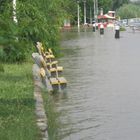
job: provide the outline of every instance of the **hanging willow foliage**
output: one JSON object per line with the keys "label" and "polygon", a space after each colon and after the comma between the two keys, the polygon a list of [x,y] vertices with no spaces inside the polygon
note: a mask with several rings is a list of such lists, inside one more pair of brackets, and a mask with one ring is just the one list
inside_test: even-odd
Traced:
{"label": "hanging willow foliage", "polygon": [[126,4],[124,5],[117,10],[117,14],[122,18],[120,19],[124,19],[135,18],[139,18],[140,16],[140,6],[139,5],[131,4]]}
{"label": "hanging willow foliage", "polygon": [[32,1],[33,0],[17,0],[16,15],[18,21],[16,25],[13,20],[13,12],[12,1],[8,0],[2,3],[3,6],[0,6],[0,11],[1,9],[0,16],[0,45],[3,50],[3,54],[1,55],[0,53],[0,58],[1,60],[13,62],[18,61],[18,62],[23,61],[27,58],[26,57],[30,50],[34,49],[34,45],[35,45],[37,41],[41,41],[45,47],[49,47],[54,49],[55,51],[58,47],[59,33],[60,27],[65,16],[65,13],[63,9],[61,9],[61,5],[66,3],[60,0],[39,0],[41,1],[36,0]]}

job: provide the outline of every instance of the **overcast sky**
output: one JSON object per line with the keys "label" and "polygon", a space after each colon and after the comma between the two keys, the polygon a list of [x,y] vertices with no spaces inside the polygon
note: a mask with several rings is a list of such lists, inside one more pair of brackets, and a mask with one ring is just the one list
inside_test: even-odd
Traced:
{"label": "overcast sky", "polygon": [[132,1],[140,1],[140,0],[129,0]]}

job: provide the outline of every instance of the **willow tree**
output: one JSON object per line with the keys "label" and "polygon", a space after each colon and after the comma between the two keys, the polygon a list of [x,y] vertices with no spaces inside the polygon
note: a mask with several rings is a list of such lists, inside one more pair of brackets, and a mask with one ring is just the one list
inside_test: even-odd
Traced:
{"label": "willow tree", "polygon": [[112,7],[113,10],[115,10],[119,8],[124,4],[127,4],[131,1],[129,0],[113,0]]}
{"label": "willow tree", "polygon": [[101,7],[102,9],[103,7],[103,12],[106,13],[110,10],[112,9],[112,0],[98,0],[99,11]]}
{"label": "willow tree", "polygon": [[60,0],[39,0],[41,1],[35,0],[17,0],[16,3],[16,17],[18,21],[18,23],[13,22],[13,18],[12,20],[13,14],[13,4],[11,0],[7,0],[3,2],[2,1],[2,5],[0,7],[1,12],[0,15],[0,43],[3,47],[4,48],[0,50],[0,58],[6,61],[23,61],[26,57],[27,53],[34,48],[33,46],[35,45],[37,41],[41,41],[44,45],[44,47],[50,47],[56,50],[58,46],[59,34],[60,27],[62,24],[63,20],[66,15],[65,8],[60,8],[62,7],[62,5],[66,8],[67,2]]}
{"label": "willow tree", "polygon": [[140,17],[140,7],[138,5],[130,4],[126,4],[124,5],[117,10],[117,16],[118,14],[121,18],[122,19],[135,18]]}

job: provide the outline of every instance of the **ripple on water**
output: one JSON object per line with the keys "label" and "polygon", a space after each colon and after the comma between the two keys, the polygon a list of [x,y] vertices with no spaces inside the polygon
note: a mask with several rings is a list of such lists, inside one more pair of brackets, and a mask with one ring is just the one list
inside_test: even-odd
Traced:
{"label": "ripple on water", "polygon": [[64,66],[64,74],[68,81],[67,94],[67,98],[60,98],[57,102],[57,108],[61,113],[60,119],[62,124],[61,132],[62,136],[62,140],[139,140],[140,120],[139,122],[140,114],[139,104],[140,94],[139,95],[140,87],[139,85],[140,81],[139,75],[140,67],[140,54],[139,39],[140,33],[134,34],[130,32],[121,32],[121,38],[117,40],[114,39],[114,32],[105,30],[105,35],[101,37],[97,31],[95,34],[92,32],[76,34],[76,32],[74,36],[76,38],[66,41],[62,41],[62,45],[64,49],[65,56],[60,59],[60,63]]}

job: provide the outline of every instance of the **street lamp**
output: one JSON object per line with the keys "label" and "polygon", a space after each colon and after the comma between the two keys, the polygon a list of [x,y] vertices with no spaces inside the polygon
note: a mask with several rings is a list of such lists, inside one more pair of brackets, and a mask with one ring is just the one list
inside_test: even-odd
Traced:
{"label": "street lamp", "polygon": [[98,0],[96,0],[96,13],[98,16]]}
{"label": "street lamp", "polygon": [[79,12],[79,0],[77,0],[77,14],[78,20],[77,18],[78,25],[78,29],[80,27],[80,23]]}
{"label": "street lamp", "polygon": [[86,0],[84,0],[84,26],[86,23]]}
{"label": "street lamp", "polygon": [[94,4],[94,20],[96,21],[97,20],[98,10],[98,0],[93,0]]}

